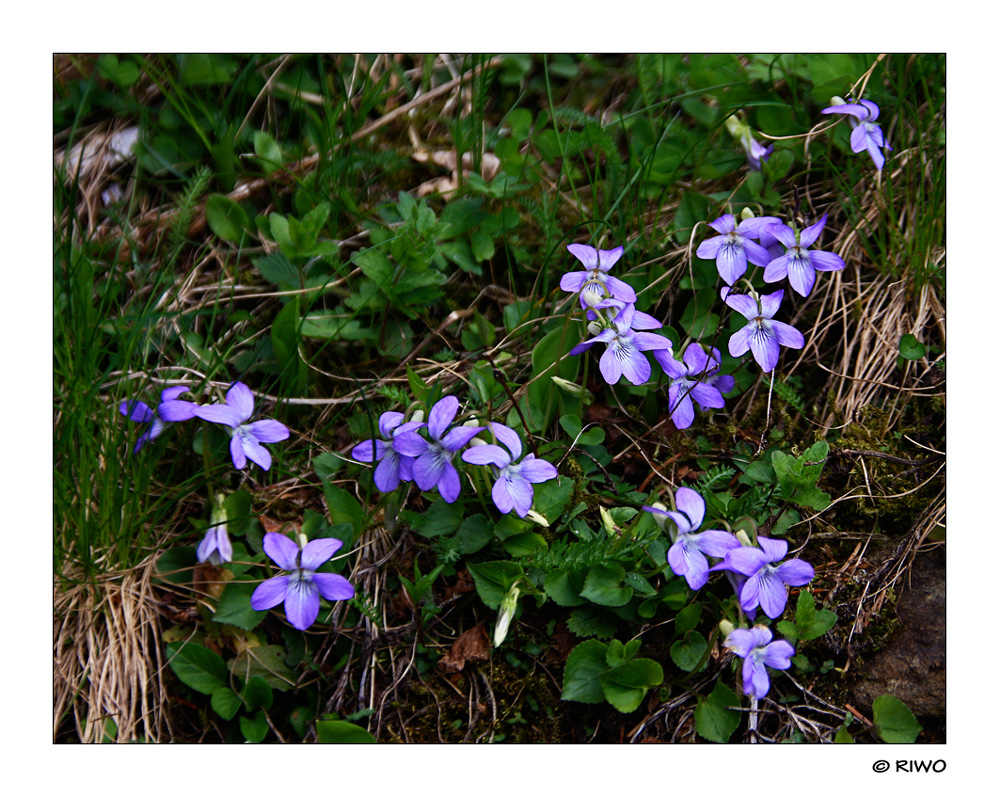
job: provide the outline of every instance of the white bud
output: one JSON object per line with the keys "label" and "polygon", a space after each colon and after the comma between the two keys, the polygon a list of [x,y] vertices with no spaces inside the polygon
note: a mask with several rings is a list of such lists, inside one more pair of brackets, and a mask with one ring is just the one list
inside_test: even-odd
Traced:
{"label": "white bud", "polygon": [[752,209],[746,206],[741,212],[740,216],[741,220],[746,220],[754,218],[754,214]]}
{"label": "white bud", "polygon": [[596,336],[600,334],[604,328],[598,321],[592,321],[588,323],[587,329],[591,336]]}
{"label": "white bud", "polygon": [[516,612],[518,598],[520,591],[518,587],[514,584],[500,603],[499,614],[494,636],[494,646],[499,647],[502,643],[506,636],[511,622]]}
{"label": "white bud", "polygon": [[468,446],[479,446],[488,445],[488,442],[478,437],[474,437],[469,441]]}
{"label": "white bud", "polygon": [[425,415],[423,409],[418,409],[411,415],[410,421],[419,423],[423,422]]}
{"label": "white bud", "polygon": [[308,543],[308,537],[302,532],[300,531],[296,533],[296,538],[300,549],[304,549]]}
{"label": "white bud", "polygon": [[551,379],[555,385],[564,391],[572,395],[582,397],[587,393],[586,389],[575,383],[557,376],[552,376]]}
{"label": "white bud", "polygon": [[544,528],[548,528],[549,524],[548,520],[540,514],[532,509],[530,509],[525,517],[526,519]]}
{"label": "white bud", "polygon": [[726,638],[734,631],[735,627],[730,621],[726,620],[722,620],[719,624],[719,628],[720,632],[724,639]]}
{"label": "white bud", "polygon": [[830,105],[833,106],[848,104],[846,103],[848,102],[841,97],[836,95],[830,98]]}
{"label": "white bud", "polygon": [[736,531],[735,536],[744,547],[752,547],[752,544],[747,533],[741,529]]}

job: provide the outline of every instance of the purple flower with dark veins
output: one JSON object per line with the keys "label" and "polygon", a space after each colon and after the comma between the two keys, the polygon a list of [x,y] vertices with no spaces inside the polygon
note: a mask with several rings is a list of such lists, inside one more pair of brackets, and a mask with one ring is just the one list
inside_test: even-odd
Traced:
{"label": "purple flower with dark veins", "polygon": [[624,250],[622,246],[609,250],[598,250],[589,246],[575,243],[567,246],[568,251],[584,264],[586,271],[571,272],[563,275],[560,281],[560,289],[569,292],[579,292],[581,305],[585,308],[611,296],[624,301],[634,303],[637,297],[633,288],[623,281],[608,274],[611,267],[619,260]]}
{"label": "purple flower with dark veins", "polygon": [[735,629],[726,637],[724,645],[744,660],[742,671],[744,693],[752,698],[761,699],[769,692],[770,683],[767,667],[782,670],[789,668],[791,658],[795,653],[794,648],[785,640],[771,642],[772,638],[772,631],[766,626],[759,625],[749,629]]}
{"label": "purple flower with dark veins", "polygon": [[600,341],[608,345],[599,362],[600,371],[608,384],[616,384],[623,374],[633,385],[642,385],[648,380],[652,372],[651,365],[642,352],[651,350],[670,349],[673,343],[664,336],[652,333],[634,331],[632,325],[636,313],[634,305],[628,304],[613,321],[606,322],[605,327],[592,338],[579,344],[570,351],[569,355],[578,355]]}
{"label": "purple flower with dark veins", "polygon": [[723,561],[709,570],[730,570],[743,575],[746,579],[742,586],[739,596],[740,606],[747,612],[759,606],[770,619],[778,618],[784,610],[787,602],[787,586],[802,586],[811,581],[815,574],[813,567],[805,561],[796,558],[775,566],[787,553],[788,545],[787,541],[758,537],[757,542],[760,548],[742,546],[730,550]]}
{"label": "purple flower with dark veins", "polygon": [[879,124],[874,121],[879,117],[880,109],[875,103],[868,100],[861,100],[857,103],[845,103],[838,97],[834,97],[833,102],[840,102],[822,110],[822,114],[844,114],[849,116],[849,122],[853,129],[850,138],[852,151],[856,153],[867,150],[877,169],[881,171],[886,160],[881,148],[892,151]]}
{"label": "purple flower with dark veins", "polygon": [[[459,400],[453,396],[446,396],[437,402],[429,412],[427,426],[430,442],[421,440],[423,448],[414,461],[412,468],[412,477],[422,491],[436,487],[446,502],[453,503],[461,491],[460,476],[452,461],[456,453],[472,439],[482,428],[478,426],[460,426],[447,430],[459,409]],[[417,452],[417,444],[407,452]]]}
{"label": "purple flower with dark veins", "polygon": [[231,428],[230,451],[234,467],[238,469],[245,467],[248,458],[266,471],[270,468],[272,460],[271,455],[261,444],[281,441],[289,438],[290,432],[285,425],[275,420],[267,419],[248,423],[254,412],[254,400],[252,391],[242,382],[234,382],[226,394],[226,404],[215,404],[197,407],[196,415],[204,420],[225,425]]}
{"label": "purple flower with dark veins", "polygon": [[382,438],[366,440],[356,445],[352,450],[352,457],[363,462],[378,462],[373,475],[375,485],[382,493],[394,490],[401,481],[408,481],[412,479],[412,467],[415,456],[427,451],[427,443],[414,431],[423,426],[423,422],[412,421],[404,423],[404,414],[396,411],[388,411],[380,415],[378,425]]}
{"label": "purple flower with dark veins", "polygon": [[497,508],[503,513],[508,513],[513,509],[522,518],[528,514],[533,502],[533,483],[540,483],[556,478],[558,474],[555,466],[544,460],[537,459],[530,452],[518,463],[513,462],[520,457],[522,450],[521,442],[517,432],[505,425],[492,422],[488,426],[495,436],[506,448],[490,444],[472,446],[463,453],[462,458],[467,463],[494,466],[497,477],[492,490],[492,498]]}
{"label": "purple flower with dark veins", "polygon": [[669,413],[677,429],[687,429],[693,422],[695,413],[693,401],[697,401],[702,408],[722,408],[725,404],[724,398],[718,388],[714,387],[707,382],[707,378],[718,369],[718,360],[714,364],[699,343],[692,342],[685,349],[682,360],[675,359],[671,352],[660,350],[654,351],[653,355],[670,379],[668,391]]}
{"label": "purple flower with dark veins", "polygon": [[754,240],[758,238],[761,230],[770,225],[780,221],[774,217],[754,217],[742,220],[737,226],[735,216],[731,214],[726,214],[708,224],[720,235],[702,242],[696,252],[697,257],[706,260],[715,260],[719,274],[727,284],[732,285],[746,272],[748,262],[763,267],[767,266],[770,259],[768,251]]}
{"label": "purple flower with dark veins", "polygon": [[800,232],[785,224],[773,224],[767,228],[767,232],[779,241],[786,249],[785,254],[772,260],[766,267],[763,277],[764,281],[770,283],[776,282],[787,276],[793,289],[802,296],[808,296],[815,282],[815,271],[841,271],[845,266],[843,259],[834,253],[807,249],[818,240],[827,219],[826,213],[818,221]]}
{"label": "purple flower with dark veins", "polygon": [[161,400],[155,411],[140,400],[123,400],[119,407],[120,413],[131,421],[149,425],[138,438],[133,450],[137,452],[147,443],[158,437],[169,423],[187,420],[195,417],[198,406],[191,402],[176,399],[187,390],[187,386],[181,385],[164,389],[161,394]]}
{"label": "purple flower with dark veins", "polygon": [[[708,365],[701,379],[702,383],[708,386],[716,388],[720,394],[725,394],[733,390],[735,386],[735,377],[730,374],[719,374],[722,360],[719,348],[712,347],[710,356],[708,354]],[[699,404],[700,409],[705,410],[712,406],[704,406]]]}
{"label": "purple flower with dark veins", "polygon": [[700,533],[696,532],[704,520],[705,501],[695,490],[685,487],[679,487],[675,495],[677,512],[650,506],[643,506],[643,510],[662,516],[666,516],[674,522],[677,531],[675,539],[667,554],[669,564],[674,573],[685,577],[691,589],[697,590],[708,581],[710,569],[705,555],[720,558],[741,545],[736,537],[730,533],[719,530],[707,530]]}
{"label": "purple flower with dark veins", "polygon": [[227,526],[224,522],[216,525],[209,527],[204,537],[197,547],[196,554],[198,563],[208,562],[214,565],[219,565],[224,562],[231,562],[233,554],[232,545],[228,537]]}
{"label": "purple flower with dark veins", "polygon": [[780,305],[784,290],[765,295],[734,295],[723,289],[722,295],[727,305],[743,315],[748,321],[746,326],[732,334],[729,343],[730,354],[734,357],[740,357],[750,350],[764,372],[771,372],[777,364],[781,346],[800,349],[804,346],[804,336],[789,324],[772,320]]}
{"label": "purple flower with dark veins", "polygon": [[331,601],[351,599],[354,595],[354,589],[344,577],[328,573],[316,573],[317,569],[333,556],[343,545],[342,541],[331,538],[319,538],[308,542],[302,549],[286,536],[278,533],[267,533],[264,537],[263,546],[265,553],[281,568],[290,573],[265,580],[255,589],[251,597],[251,608],[258,611],[271,609],[283,601],[287,619],[292,626],[300,630],[307,630],[318,616],[321,596]]}

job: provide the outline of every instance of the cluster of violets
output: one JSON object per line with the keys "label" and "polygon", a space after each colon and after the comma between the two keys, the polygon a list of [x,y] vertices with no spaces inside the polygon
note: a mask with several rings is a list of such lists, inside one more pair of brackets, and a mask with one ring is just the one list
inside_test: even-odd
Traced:
{"label": "cluster of violets", "polygon": [[124,400],[118,410],[128,419],[146,426],[133,449],[137,453],[145,444],[159,436],[168,424],[198,418],[227,427],[230,435],[230,451],[234,468],[245,468],[248,458],[267,472],[272,464],[271,454],[261,444],[283,441],[289,437],[289,429],[283,424],[271,418],[250,422],[254,414],[254,395],[244,383],[236,381],[228,390],[225,403],[202,405],[178,399],[188,388],[185,384],[165,389],[161,394],[160,402],[154,410],[139,400]]}
{"label": "cluster of violets", "polygon": [[651,315],[635,309],[636,293],[628,283],[608,273],[623,254],[623,247],[607,250],[599,250],[583,244],[571,244],[567,248],[584,266],[586,270],[570,272],[562,276],[559,287],[564,291],[576,293],[589,321],[588,330],[593,337],[575,346],[568,354],[577,356],[599,342],[607,346],[599,361],[600,373],[609,384],[616,384],[623,376],[634,385],[643,385],[652,375],[652,365],[643,353],[649,350],[669,379],[668,394],[670,415],[678,429],[688,428],[693,422],[695,401],[702,409],[724,407],[723,392],[733,389],[735,382],[733,376],[720,374],[721,354],[717,348],[704,349],[698,342],[688,343],[679,359],[674,354],[674,343],[665,336],[647,331],[662,328],[663,324]]}
{"label": "cluster of violets", "polygon": [[[403,413],[391,410],[380,415],[378,425],[381,437],[363,441],[352,448],[352,457],[359,461],[376,463],[373,478],[376,487],[383,492],[395,490],[401,482],[413,481],[423,491],[436,489],[447,503],[453,503],[461,493],[461,476],[453,461],[461,451],[460,461],[471,464],[491,466],[495,479],[492,491],[492,499],[498,510],[505,514],[513,510],[521,517],[526,516],[532,507],[534,495],[533,485],[553,479],[558,475],[554,465],[529,453],[522,457],[522,446],[518,432],[505,425],[490,421],[485,428],[475,421],[452,426],[461,404],[455,396],[446,396],[433,405],[424,423],[421,410],[407,422]],[[489,443],[477,436],[489,430],[499,445]]]}
{"label": "cluster of violets", "polygon": [[[676,510],[669,510],[659,502],[642,508],[652,514],[662,529],[670,522],[672,544],[667,554],[668,563],[675,574],[683,576],[692,590],[698,590],[706,584],[712,571],[724,571],[733,586],[740,608],[753,621],[759,608],[772,621],[782,615],[788,602],[788,586],[803,586],[813,579],[815,571],[810,564],[798,558],[783,561],[788,549],[787,542],[758,536],[755,547],[745,535],[712,529],[700,531],[705,515],[705,500],[693,489],[681,486],[675,494]],[[771,642],[771,632],[767,627],[757,626],[750,630],[735,629],[726,638],[725,645],[744,659],[743,676],[744,691],[753,698],[761,698],[769,691],[769,680],[765,666],[781,669],[788,668],[794,651],[786,641]],[[708,557],[719,561],[710,567]]]}
{"label": "cluster of violets", "polygon": [[[272,419],[251,420],[254,415],[254,395],[243,382],[234,382],[227,392],[225,402],[203,405],[179,399],[188,389],[186,385],[174,386],[162,391],[158,405],[153,409],[140,400],[124,400],[118,409],[126,418],[145,426],[134,448],[135,453],[160,435],[169,424],[197,418],[226,427],[230,435],[230,454],[235,468],[243,469],[249,459],[267,472],[273,459],[263,444],[284,441],[291,433],[284,424]],[[263,542],[264,552],[288,574],[270,578],[259,585],[251,596],[251,607],[256,610],[267,610],[283,602],[288,622],[300,631],[309,628],[318,616],[320,595],[328,600],[343,600],[352,598],[355,590],[343,576],[316,572],[343,545],[341,541],[331,538],[295,542],[280,533],[267,533]],[[233,549],[228,533],[223,499],[220,495],[208,529],[196,550],[197,561],[218,565],[232,561]]]}

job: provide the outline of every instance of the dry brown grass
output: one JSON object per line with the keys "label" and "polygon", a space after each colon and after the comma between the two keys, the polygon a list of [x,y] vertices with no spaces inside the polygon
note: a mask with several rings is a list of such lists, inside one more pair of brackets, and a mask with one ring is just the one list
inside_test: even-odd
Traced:
{"label": "dry brown grass", "polygon": [[151,555],[136,569],[105,574],[92,584],[80,582],[66,588],[57,577],[54,592],[54,708],[53,737],[58,740],[74,737],[82,742],[102,742],[105,738],[105,719],[112,719],[117,726],[116,742],[146,741],[151,742],[170,741],[171,733],[166,697],[161,676],[165,665],[155,596],[150,582],[154,559]]}

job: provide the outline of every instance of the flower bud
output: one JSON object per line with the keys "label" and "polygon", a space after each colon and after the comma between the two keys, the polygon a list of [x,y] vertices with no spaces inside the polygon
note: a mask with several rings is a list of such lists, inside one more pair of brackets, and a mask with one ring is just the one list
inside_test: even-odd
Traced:
{"label": "flower bud", "polygon": [[593,291],[583,291],[580,295],[583,303],[589,307],[593,307],[603,301],[604,297]]}
{"label": "flower bud", "polygon": [[724,122],[726,128],[732,137],[738,140],[743,136],[745,131],[749,132],[747,124],[743,121],[735,114],[733,114],[726,118]]}
{"label": "flower bud", "polygon": [[741,220],[746,220],[754,218],[754,214],[752,208],[746,207],[741,211],[740,216]]}
{"label": "flower bud", "polygon": [[[666,524],[670,520],[669,517],[660,513],[651,513],[654,520],[662,532],[666,528]],[[665,512],[669,509],[661,502],[655,502],[648,506],[654,509]]]}
{"label": "flower bud", "polygon": [[529,520],[538,525],[544,528],[549,528],[549,521],[543,516],[531,508],[525,517],[526,520]]}
{"label": "flower bud", "polygon": [[479,446],[488,445],[487,441],[484,440],[478,437],[474,437],[469,441],[468,446],[472,447],[473,446]]}
{"label": "flower bud", "polygon": [[735,532],[735,536],[744,547],[752,547],[753,545],[750,540],[748,535],[744,530],[740,529]]}
{"label": "flower bud", "polygon": [[409,420],[412,422],[423,423],[425,416],[424,409],[419,409],[414,411],[412,415]]}
{"label": "flower bud", "polygon": [[598,321],[592,321],[588,323],[587,328],[591,336],[596,336],[600,334],[604,328]]}
{"label": "flower bud", "polygon": [[216,526],[227,523],[228,518],[224,504],[226,497],[225,493],[217,493],[214,498],[213,507],[210,516],[210,526]]}
{"label": "flower bud", "polygon": [[724,619],[719,624],[719,628],[720,632],[724,639],[728,637],[732,632],[735,628],[734,624],[729,621]]}
{"label": "flower bud", "polygon": [[551,379],[556,386],[568,393],[575,396],[582,397],[589,393],[585,388],[573,382],[557,376],[552,376]]}
{"label": "flower bud", "polygon": [[302,532],[300,531],[296,533],[296,539],[300,549],[304,549],[308,543],[308,537]]}
{"label": "flower bud", "polygon": [[500,605],[497,624],[494,635],[494,646],[499,647],[502,643],[506,636],[511,622],[516,612],[518,598],[520,591],[518,586],[514,585],[503,598]]}
{"label": "flower bud", "polygon": [[602,523],[609,537],[620,535],[620,530],[614,521],[609,511],[603,507],[599,507],[600,515]]}
{"label": "flower bud", "polygon": [[833,106],[848,104],[846,103],[848,102],[841,97],[836,95],[830,98],[830,105]]}

